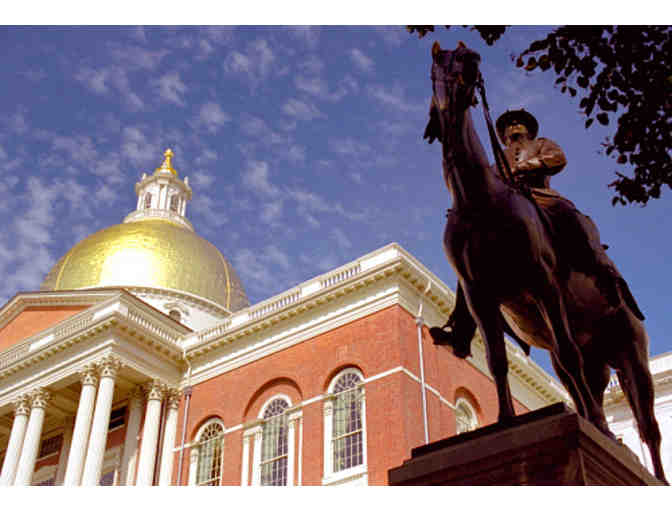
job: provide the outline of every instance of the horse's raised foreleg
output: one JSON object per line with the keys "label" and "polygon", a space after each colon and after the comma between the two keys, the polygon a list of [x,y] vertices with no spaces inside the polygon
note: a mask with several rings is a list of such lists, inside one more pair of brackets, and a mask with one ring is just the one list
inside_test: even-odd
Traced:
{"label": "horse's raised foreleg", "polygon": [[499,406],[498,423],[509,423],[515,415],[512,397],[507,377],[508,369],[508,363],[503,329],[502,318],[498,303],[484,296],[465,288],[465,296],[472,315],[476,322],[484,341],[489,369],[495,382]]}

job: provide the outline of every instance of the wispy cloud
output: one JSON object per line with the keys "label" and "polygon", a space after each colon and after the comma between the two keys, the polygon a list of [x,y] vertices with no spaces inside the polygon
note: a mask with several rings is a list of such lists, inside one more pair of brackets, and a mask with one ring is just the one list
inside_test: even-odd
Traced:
{"label": "wispy cloud", "polygon": [[374,66],[374,61],[359,49],[355,48],[349,52],[350,59],[359,70],[366,72],[368,72],[372,70]]}
{"label": "wispy cloud", "polygon": [[403,113],[414,112],[420,112],[427,107],[407,98],[404,87],[398,84],[394,84],[391,86],[385,86],[377,84],[369,87],[368,92],[371,97],[379,102],[384,106],[393,108]]}
{"label": "wispy cloud", "polygon": [[208,102],[202,105],[195,123],[196,125],[204,128],[211,133],[215,133],[224,125],[232,119],[229,114],[222,110],[221,106],[217,103],[213,102]]}
{"label": "wispy cloud", "polygon": [[309,121],[318,118],[322,118],[326,116],[313,105],[309,103],[293,98],[291,98],[283,105],[282,110],[284,113],[298,120]]}
{"label": "wispy cloud", "polygon": [[153,81],[153,83],[158,92],[159,97],[168,102],[181,106],[186,106],[182,96],[186,93],[187,89],[178,72],[172,71],[171,73],[165,74]]}
{"label": "wispy cloud", "polygon": [[84,67],[77,71],[74,76],[76,80],[83,84],[86,88],[98,95],[107,95],[111,92],[117,92],[126,105],[132,110],[140,110],[144,108],[144,102],[131,88],[126,70],[119,66],[112,65],[112,66],[98,68]]}
{"label": "wispy cloud", "polygon": [[230,52],[227,56],[224,62],[224,69],[230,73],[247,75],[246,76],[254,88],[265,78],[270,74],[276,57],[267,41],[263,39],[259,39],[249,44],[245,53],[235,50]]}
{"label": "wispy cloud", "polygon": [[249,189],[258,193],[272,197],[277,197],[280,193],[278,188],[270,182],[269,175],[269,164],[263,161],[251,161],[242,177],[243,185]]}
{"label": "wispy cloud", "polygon": [[138,167],[142,167],[152,162],[156,156],[156,144],[148,139],[140,127],[134,126],[126,126],[122,132],[122,140],[121,151],[123,156],[129,159],[134,166]]}

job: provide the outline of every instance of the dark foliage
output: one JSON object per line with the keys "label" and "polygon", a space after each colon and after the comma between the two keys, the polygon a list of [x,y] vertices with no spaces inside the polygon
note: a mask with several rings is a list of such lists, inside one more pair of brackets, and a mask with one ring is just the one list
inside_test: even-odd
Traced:
{"label": "dark foliage", "polygon": [[[579,108],[586,118],[585,125],[587,129],[596,121],[601,125],[616,124],[616,132],[603,143],[603,153],[619,164],[633,166],[632,177],[616,171],[617,179],[609,185],[616,191],[612,204],[647,203],[650,198],[659,198],[663,184],[672,187],[672,26],[563,26],[552,31],[543,39],[535,41],[514,60],[516,66],[528,72],[552,70],[557,75],[556,84],[562,92],[580,98]],[[502,26],[473,26],[488,45],[492,45],[507,29]],[[407,26],[410,33],[416,32],[421,38],[434,30],[434,26]]]}

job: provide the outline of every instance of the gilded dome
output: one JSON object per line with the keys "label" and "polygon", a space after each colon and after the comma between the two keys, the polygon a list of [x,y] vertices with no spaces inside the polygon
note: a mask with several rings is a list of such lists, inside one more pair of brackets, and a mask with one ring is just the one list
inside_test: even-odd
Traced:
{"label": "gilded dome", "polygon": [[184,292],[204,298],[225,307],[233,312],[248,306],[249,302],[239,279],[232,267],[216,247],[190,230],[173,222],[162,219],[146,218],[141,221],[132,221],[112,226],[94,233],[77,244],[57,262],[45,278],[40,290],[67,290],[98,287],[147,287],[167,289]]}

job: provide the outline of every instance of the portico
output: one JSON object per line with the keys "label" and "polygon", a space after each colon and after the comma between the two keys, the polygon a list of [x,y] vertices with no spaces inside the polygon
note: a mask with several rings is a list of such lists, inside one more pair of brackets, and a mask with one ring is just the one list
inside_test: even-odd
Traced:
{"label": "portico", "polygon": [[[172,461],[177,423],[177,412],[181,395],[179,391],[181,350],[169,337],[189,330],[123,290],[103,292],[107,298],[61,323],[51,331],[47,329],[7,350],[0,360],[0,379],[3,383],[0,395],[0,424],[8,433],[0,481],[1,486],[41,484],[74,486],[107,484],[124,485],[153,485],[161,472],[166,480],[172,473]],[[91,292],[89,298],[101,298],[100,293]],[[154,332],[144,329],[152,321]],[[162,462],[154,468],[158,457]]]}

